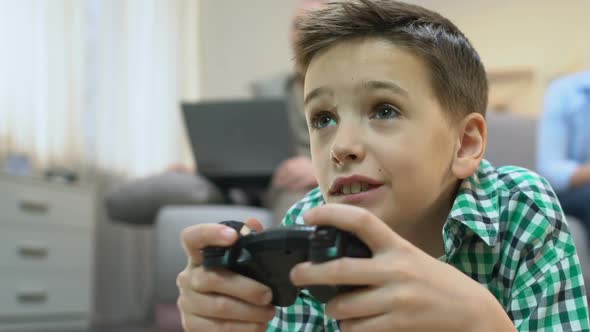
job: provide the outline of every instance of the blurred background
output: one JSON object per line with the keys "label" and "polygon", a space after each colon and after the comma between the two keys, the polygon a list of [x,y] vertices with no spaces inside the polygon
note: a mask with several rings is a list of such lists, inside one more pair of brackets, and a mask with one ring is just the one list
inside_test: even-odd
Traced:
{"label": "blurred background", "polygon": [[[104,198],[122,185],[171,171],[192,174],[196,166],[180,108],[181,103],[255,98],[254,83],[272,79],[293,71],[290,37],[292,21],[301,0],[0,0],[0,5],[0,287],[0,331],[72,330],[81,331],[140,331],[165,330],[166,320],[177,321],[172,300],[159,298],[159,237],[155,220],[139,223],[122,222],[108,211]],[[411,2],[437,11],[451,19],[466,34],[480,54],[488,72],[490,84],[490,110],[498,114],[515,114],[518,118],[536,120],[541,113],[544,93],[553,79],[590,68],[589,0],[416,0]],[[152,182],[142,182],[144,191],[159,191]],[[529,132],[517,133],[534,138],[534,126],[521,127]],[[534,154],[534,145],[522,153]],[[167,239],[178,240],[177,232]]]}

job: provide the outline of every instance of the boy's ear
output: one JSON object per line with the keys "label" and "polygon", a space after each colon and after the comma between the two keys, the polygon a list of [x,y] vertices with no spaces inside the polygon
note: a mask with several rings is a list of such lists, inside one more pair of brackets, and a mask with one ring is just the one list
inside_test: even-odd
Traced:
{"label": "boy's ear", "polygon": [[475,173],[484,155],[487,139],[487,126],[484,117],[479,113],[471,113],[463,119],[457,128],[458,139],[458,143],[452,168],[454,175],[460,179],[464,179]]}

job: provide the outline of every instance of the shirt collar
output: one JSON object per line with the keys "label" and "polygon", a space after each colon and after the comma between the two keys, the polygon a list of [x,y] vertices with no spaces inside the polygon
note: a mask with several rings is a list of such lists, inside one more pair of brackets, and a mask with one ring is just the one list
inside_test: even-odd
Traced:
{"label": "shirt collar", "polygon": [[477,172],[462,182],[457,194],[448,218],[443,230],[445,241],[445,252],[449,255],[467,233],[463,228],[467,228],[482,240],[489,246],[493,246],[497,243],[499,230],[499,215],[498,176],[494,167],[488,162],[483,160],[478,168]]}

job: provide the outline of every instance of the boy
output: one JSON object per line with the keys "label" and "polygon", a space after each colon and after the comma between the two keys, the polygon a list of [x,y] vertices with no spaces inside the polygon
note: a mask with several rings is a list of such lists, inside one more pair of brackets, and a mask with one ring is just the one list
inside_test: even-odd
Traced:
{"label": "boy", "polygon": [[[389,0],[362,0],[329,4],[301,21],[296,60],[304,71],[304,105],[310,133],[312,159],[319,185],[287,213],[283,224],[329,225],[355,233],[373,251],[372,259],[341,259],[318,265],[303,263],[292,269],[291,280],[298,286],[325,284],[369,286],[337,297],[324,306],[303,290],[292,307],[275,309],[269,305],[271,294],[265,286],[226,271],[203,271],[199,249],[212,245],[230,245],[238,235],[220,225],[198,225],[183,231],[183,242],[190,257],[188,268],[179,275],[180,306],[186,331],[489,331],[588,330],[588,312],[579,261],[558,201],[547,182],[531,172],[515,167],[494,168],[483,159],[486,141],[485,111],[487,100],[486,72],[475,50],[459,30],[445,18],[426,9]],[[249,226],[260,229],[256,220],[247,220]]]}

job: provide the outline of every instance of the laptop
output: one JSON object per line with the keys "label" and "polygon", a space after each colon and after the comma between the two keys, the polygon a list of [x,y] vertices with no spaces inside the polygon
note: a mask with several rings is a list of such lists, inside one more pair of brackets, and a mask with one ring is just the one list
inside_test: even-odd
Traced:
{"label": "laptop", "polygon": [[285,99],[248,99],[244,100],[210,101],[194,103],[186,103],[182,104],[183,115],[193,154],[198,166],[198,171],[217,185],[226,189],[230,187],[257,187],[261,189],[267,187],[274,171],[281,162],[293,155],[293,147],[290,127],[289,127],[286,103]]}

